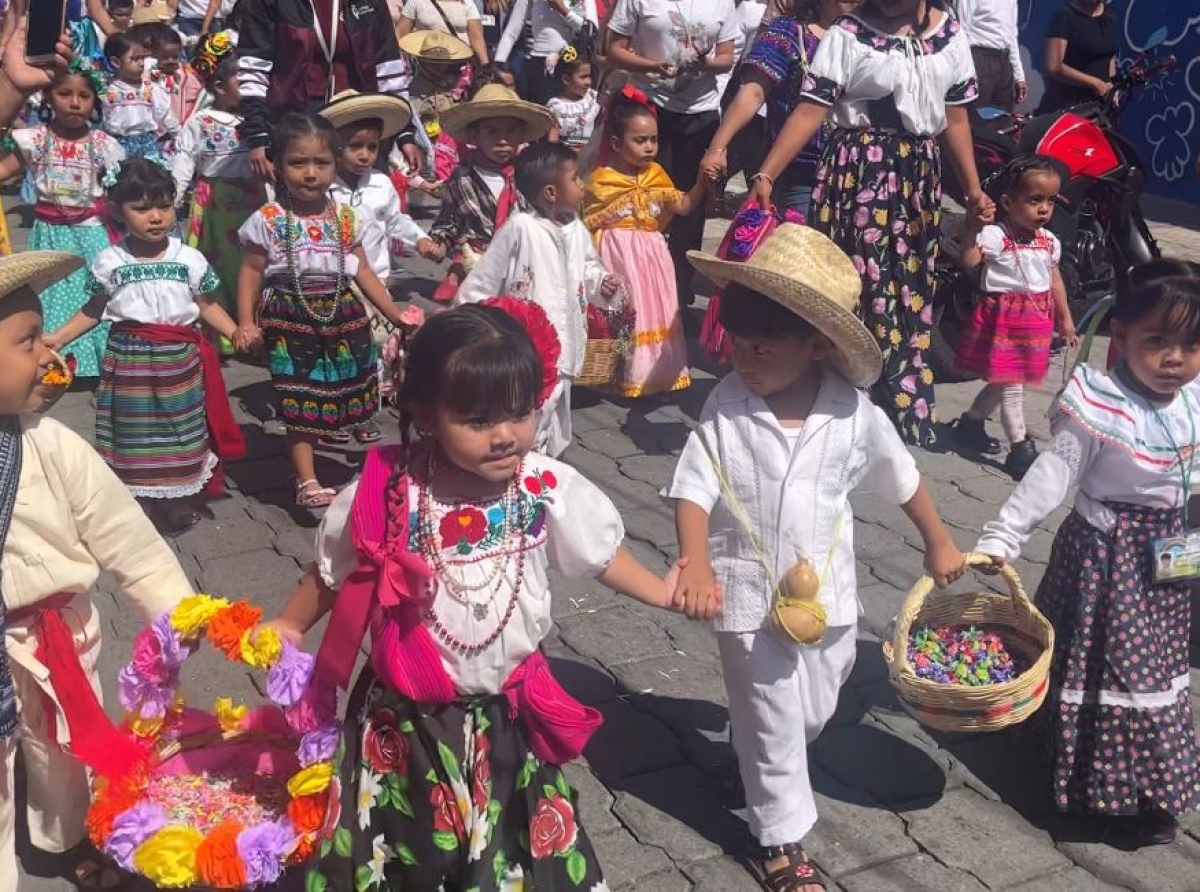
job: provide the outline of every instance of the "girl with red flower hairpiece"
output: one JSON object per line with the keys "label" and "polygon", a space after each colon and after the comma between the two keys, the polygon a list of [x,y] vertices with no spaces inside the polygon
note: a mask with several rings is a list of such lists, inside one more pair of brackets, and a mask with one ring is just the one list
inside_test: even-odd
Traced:
{"label": "girl with red flower hairpiece", "polygon": [[554,680],[540,647],[552,626],[548,570],[574,577],[589,576],[648,605],[670,607],[681,564],[660,579],[623,548],[624,526],[612,502],[577,470],[532,451],[536,408],[556,384],[554,328],[537,305],[509,297],[448,310],[429,319],[412,338],[399,398],[403,431],[415,425],[420,440],[370,452],[361,479],[342,492],[329,508],[318,533],[315,565],[273,625],[294,641],[333,609],[314,671],[316,683],[347,688],[365,631],[371,629],[370,663],[360,674],[348,704],[341,818],[332,849],[312,867],[307,886],[351,891],[359,877],[396,889],[477,888],[491,892],[521,884],[542,891],[606,890],[593,848],[578,822],[577,800],[559,767],[579,754],[600,722],[599,713],[574,701]]}

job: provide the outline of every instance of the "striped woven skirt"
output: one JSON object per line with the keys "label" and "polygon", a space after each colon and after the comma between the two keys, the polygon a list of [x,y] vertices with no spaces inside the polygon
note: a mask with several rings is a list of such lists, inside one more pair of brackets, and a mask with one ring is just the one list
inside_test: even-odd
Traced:
{"label": "striped woven skirt", "polygon": [[981,378],[990,384],[1039,384],[1047,373],[1054,328],[1053,298],[1049,292],[982,294],[963,327],[956,354],[955,366],[961,371]]}
{"label": "striped woven skirt", "polygon": [[209,445],[200,352],[194,344],[152,344],[129,332],[112,330],[104,357],[100,384],[96,394],[96,450],[137,498],[179,498],[199,494],[211,476],[217,460]]}
{"label": "striped woven skirt", "polygon": [[263,294],[259,323],[263,336],[269,371],[279,400],[278,415],[292,432],[320,435],[360,426],[373,418],[379,404],[377,367],[378,351],[372,340],[371,324],[364,307],[350,289],[339,295],[331,293],[297,295],[273,286]]}

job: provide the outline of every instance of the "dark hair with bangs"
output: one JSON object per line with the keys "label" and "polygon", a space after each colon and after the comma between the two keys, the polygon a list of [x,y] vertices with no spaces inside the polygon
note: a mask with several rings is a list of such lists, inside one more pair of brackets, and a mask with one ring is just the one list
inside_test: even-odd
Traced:
{"label": "dark hair with bangs", "polygon": [[775,340],[787,337],[806,338],[817,331],[809,322],[770,298],[745,286],[730,284],[723,289],[720,297],[719,322],[733,337]]}
{"label": "dark hair with bangs", "polygon": [[108,189],[108,196],[111,202],[118,207],[127,203],[145,202],[155,204],[173,204],[175,199],[175,185],[171,174],[158,163],[144,158],[131,158],[122,162],[114,184]]}
{"label": "dark hair with bangs", "polygon": [[490,420],[524,417],[535,409],[543,384],[542,361],[526,331],[518,321],[497,306],[466,305],[433,315],[414,335],[408,350],[407,372],[398,398],[403,416],[411,417],[414,410],[446,410],[460,417]]}
{"label": "dark hair with bangs", "polygon": [[1200,342],[1200,275],[1170,275],[1153,279],[1140,288],[1118,296],[1113,315],[1115,321],[1130,325],[1157,313],[1161,313],[1164,330],[1186,332],[1187,342]]}

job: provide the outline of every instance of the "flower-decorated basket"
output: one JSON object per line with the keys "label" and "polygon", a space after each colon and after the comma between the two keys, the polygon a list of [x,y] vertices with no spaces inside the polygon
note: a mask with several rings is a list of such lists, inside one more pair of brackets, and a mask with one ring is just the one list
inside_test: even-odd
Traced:
{"label": "flower-decorated basket", "polygon": [[[119,673],[119,694],[125,713],[124,728],[144,745],[145,758],[121,777],[102,778],[95,783],[86,828],[93,843],[125,870],[142,875],[161,888],[255,889],[276,883],[287,867],[306,861],[314,851],[328,845],[338,818],[340,790],[336,768],[341,739],[332,689],[313,682],[314,658],[281,639],[273,629],[259,626],[261,611],[247,603],[195,594],[142,630],[134,641],[132,660]],[[179,692],[181,667],[205,639],[232,661],[265,671],[268,703],[252,709],[220,697],[211,713],[184,707]]]}
{"label": "flower-decorated basket", "polygon": [[[1008,564],[1000,572],[1010,591],[1008,596],[991,592],[958,593],[934,592],[935,582],[928,576],[922,577],[909,592],[882,645],[890,681],[903,707],[923,724],[941,731],[977,732],[998,730],[1025,720],[1036,712],[1046,697],[1054,639],[1054,629],[1028,597],[1018,573]],[[1021,655],[1024,668],[1013,680],[978,687],[954,685],[918,677],[907,652],[911,630],[924,626],[941,627],[986,627],[999,630],[1008,649]],[[992,563],[988,556],[976,553],[967,556],[968,566],[980,566]]]}

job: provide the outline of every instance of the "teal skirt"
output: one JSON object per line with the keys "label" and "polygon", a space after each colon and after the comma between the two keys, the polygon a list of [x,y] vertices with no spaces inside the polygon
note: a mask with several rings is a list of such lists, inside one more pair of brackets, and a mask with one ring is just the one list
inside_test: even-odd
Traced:
{"label": "teal skirt", "polygon": [[[66,251],[84,258],[85,266],[68,277],[44,290],[40,295],[46,332],[57,331],[78,312],[88,300],[86,287],[89,267],[100,252],[110,244],[106,228],[101,225],[57,225],[38,220],[34,224],[29,239],[29,249]],[[109,323],[102,323],[90,332],[66,345],[62,352],[76,359],[75,376],[85,378],[98,378],[101,372],[103,359],[108,337]]]}

